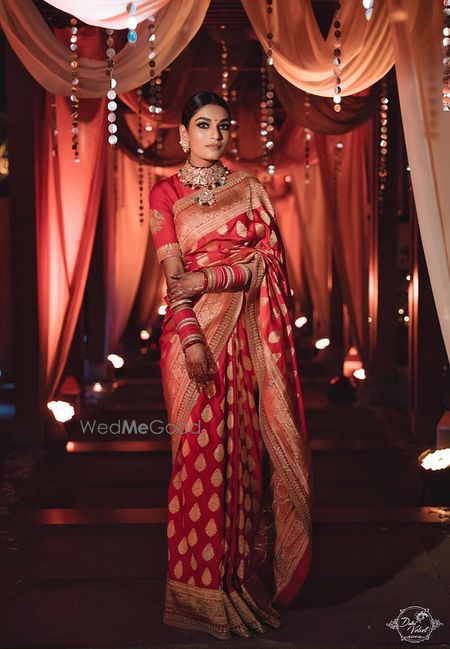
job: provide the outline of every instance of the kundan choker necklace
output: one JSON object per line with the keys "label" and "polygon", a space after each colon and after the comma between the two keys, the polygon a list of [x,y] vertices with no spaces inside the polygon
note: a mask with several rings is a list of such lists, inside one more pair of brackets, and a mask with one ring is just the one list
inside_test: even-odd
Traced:
{"label": "kundan choker necklace", "polygon": [[192,165],[188,159],[185,164],[177,174],[181,182],[185,185],[193,189],[201,189],[195,200],[202,205],[211,205],[215,203],[214,192],[212,190],[225,184],[229,173],[229,169],[223,165],[220,160],[215,161],[212,165],[205,167],[199,167]]}

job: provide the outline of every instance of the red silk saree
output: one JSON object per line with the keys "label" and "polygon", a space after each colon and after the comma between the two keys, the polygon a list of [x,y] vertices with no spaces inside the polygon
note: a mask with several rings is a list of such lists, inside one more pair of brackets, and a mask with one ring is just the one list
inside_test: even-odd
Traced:
{"label": "red silk saree", "polygon": [[187,374],[184,357],[168,301],[160,339],[162,381],[171,434],[172,468],[168,491],[168,566],[163,623],[183,628],[203,630],[220,639],[230,638],[230,632],[245,628],[261,632],[262,622],[279,627],[277,607],[285,606],[297,595],[310,569],[312,556],[311,500],[312,496],[312,467],[289,310],[291,301],[282,242],[271,202],[258,179],[241,170],[230,174],[225,185],[215,190],[215,205],[201,206],[195,200],[197,192],[184,186],[174,175],[155,184],[150,195],[151,230],[159,261],[170,255],[181,254],[186,272],[218,264],[248,263],[253,277],[247,288],[194,296],[193,307],[216,367],[207,386],[198,386]]}

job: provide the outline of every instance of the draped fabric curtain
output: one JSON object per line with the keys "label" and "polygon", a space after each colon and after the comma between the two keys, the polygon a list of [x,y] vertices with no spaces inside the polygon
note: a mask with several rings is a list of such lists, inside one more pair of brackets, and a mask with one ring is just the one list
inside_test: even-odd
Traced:
{"label": "draped fabric curtain", "polygon": [[[46,92],[44,110],[38,123],[36,149],[37,243],[38,305],[42,383],[47,401],[53,397],[63,372],[78,318],[86,284],[98,214],[104,167],[104,136],[106,108],[104,100],[92,100],[84,102],[80,107],[80,127],[79,140],[80,164],[74,164],[73,159],[70,108],[65,97],[54,97]],[[57,154],[53,151],[53,133],[55,127],[58,131]],[[56,120],[53,125],[52,108],[53,102]]]}
{"label": "draped fabric curtain", "polygon": [[[301,90],[285,79],[275,70],[274,75],[274,86],[276,95],[291,119],[298,124],[309,128],[317,133],[330,134],[337,134],[346,132],[355,128],[365,121],[371,118],[379,103],[381,83],[377,82],[367,90],[346,98],[341,104],[341,110],[338,114],[333,109],[334,104],[331,98],[312,95]],[[308,100],[308,107],[305,101]]]}
{"label": "draped fabric curtain", "polygon": [[[305,178],[305,165],[295,165],[291,172],[292,186],[296,203],[296,209],[299,219],[301,247],[313,309],[313,324],[312,329],[315,336],[320,337],[330,337],[330,292],[328,279],[330,263],[331,243],[327,212],[328,203],[326,199],[322,175],[317,160],[310,165],[308,177]],[[291,242],[289,233],[287,241]]]}
{"label": "draped fabric curtain", "polygon": [[148,197],[153,180],[153,171],[145,170],[143,180],[143,224],[139,220],[139,206],[140,198],[138,182],[138,164],[121,150],[115,151],[108,147],[103,208],[104,222],[105,268],[104,275],[106,284],[105,291],[106,298],[105,349],[106,354],[116,350],[129,318],[138,289],[146,255],[149,233],[149,212]]}
{"label": "draped fabric curtain", "polygon": [[[420,232],[432,289],[447,354],[450,360],[450,221],[448,204],[450,132],[450,115],[442,110],[442,2],[425,3],[420,0],[387,0],[390,11],[392,36],[396,61],[396,71],[404,133]],[[411,280],[417,283],[417,277]]]}
{"label": "draped fabric curtain", "polygon": [[[329,97],[333,96],[336,84],[333,72],[334,28],[330,30],[328,37],[324,40],[316,20],[310,0],[285,0],[273,4],[273,12],[269,21],[265,3],[252,0],[241,0],[254,30],[264,49],[268,48],[267,32],[273,32],[272,46],[274,66],[279,73],[292,84],[311,94]],[[342,3],[341,17],[342,29],[341,46],[342,51],[341,80],[342,96],[354,94],[367,88],[384,76],[394,64],[393,51],[390,36],[386,2],[377,1],[370,21],[366,21],[361,0],[349,0]]]}
{"label": "draped fabric curtain", "polygon": [[[338,136],[316,136],[316,143],[321,171],[325,188],[325,210],[344,301],[348,310],[352,339],[360,354],[364,364],[367,365],[369,348],[368,295],[369,269],[368,269],[370,234],[369,224],[374,206],[369,181],[373,176],[374,155],[373,146],[373,123],[369,122],[348,133]],[[329,143],[334,142],[335,153],[330,155]],[[336,197],[333,196],[333,187],[336,187]],[[336,143],[344,147],[336,149]],[[337,172],[337,183],[333,178]]]}
{"label": "draped fabric curtain", "polygon": [[[127,10],[128,2],[117,2],[117,0],[45,0],[50,4],[58,9],[76,17],[87,24],[116,30],[126,28],[130,14]],[[135,9],[134,16],[138,23],[155,14],[168,4],[169,0],[134,0]]]}
{"label": "draped fabric curtain", "polygon": [[[71,92],[71,71],[68,53],[69,35],[66,40],[67,45],[58,40],[39,12],[32,0],[0,0],[0,24],[11,46],[30,74],[48,91],[56,94],[69,96]],[[155,69],[157,74],[166,68],[188,44],[202,25],[210,0],[171,0],[156,14]],[[148,54],[148,37],[147,26],[141,22],[137,27],[138,38],[135,44],[128,43],[116,54],[114,72],[117,83],[116,92],[121,93],[139,87],[148,82],[149,77]],[[105,96],[110,83],[105,73],[105,55],[93,57],[82,56],[78,59],[79,97],[98,98]],[[92,8],[97,3],[93,2],[88,6]]]}

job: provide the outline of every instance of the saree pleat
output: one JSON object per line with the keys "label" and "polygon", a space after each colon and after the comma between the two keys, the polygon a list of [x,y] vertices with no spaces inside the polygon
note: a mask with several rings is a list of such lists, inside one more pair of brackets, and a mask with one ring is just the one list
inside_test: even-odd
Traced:
{"label": "saree pleat", "polygon": [[164,319],[161,338],[161,370],[169,423],[173,425],[172,442],[172,470],[168,491],[168,568],[163,621],[171,626],[205,631],[219,639],[231,638],[230,631],[245,636],[250,630],[264,634],[264,623],[280,627],[278,605],[283,606],[295,596],[308,573],[311,562],[311,464],[288,307],[289,295],[281,240],[268,198],[258,181],[242,171],[230,175],[228,184],[217,195],[217,206],[200,211],[191,196],[185,196],[174,204],[175,226],[185,265],[190,272],[203,266],[240,261],[248,263],[253,275],[248,290],[204,294],[194,301],[194,309],[215,363],[215,371],[206,387],[197,386],[187,375],[184,358],[169,308]]}

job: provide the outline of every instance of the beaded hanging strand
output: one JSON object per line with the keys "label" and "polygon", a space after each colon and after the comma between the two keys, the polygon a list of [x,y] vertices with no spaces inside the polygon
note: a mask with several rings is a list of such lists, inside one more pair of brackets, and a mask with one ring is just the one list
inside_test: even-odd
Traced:
{"label": "beaded hanging strand", "polygon": [[[310,127],[304,127],[305,148],[304,167],[304,183],[309,185],[310,179],[310,153],[311,131]],[[304,107],[305,121],[307,124],[309,120],[310,108],[311,106],[310,101],[310,97],[308,93],[305,93],[304,100]]]}
{"label": "beaded hanging strand", "polygon": [[273,155],[274,149],[275,124],[274,111],[273,58],[272,40],[273,38],[272,26],[273,0],[266,0],[267,21],[268,29],[266,36],[267,38],[267,49],[264,63],[261,69],[261,80],[263,95],[261,102],[261,140],[263,147],[262,163],[264,168],[271,174],[275,174],[275,167]]}
{"label": "beaded hanging strand", "polygon": [[227,25],[223,24],[220,26],[222,31],[221,46],[221,69],[222,67],[221,76],[221,95],[224,100],[228,103],[229,97],[229,89],[228,84],[229,80],[228,59],[228,50],[227,45],[225,39],[225,31]]}
{"label": "beaded hanging strand", "polygon": [[143,226],[144,220],[144,204],[143,200],[144,172],[144,157],[143,140],[142,103],[143,88],[137,88],[138,102],[138,145],[137,149],[138,159],[138,178],[139,200],[139,221],[141,226]]}
{"label": "beaded hanging strand", "polygon": [[109,78],[109,88],[107,94],[108,121],[109,123],[108,130],[110,134],[108,138],[109,144],[113,146],[117,144],[118,139],[116,133],[117,133],[116,116],[117,104],[115,100],[116,98],[116,93],[115,88],[117,84],[113,71],[115,64],[114,58],[116,54],[116,50],[114,48],[114,37],[113,39],[114,30],[110,29],[106,29],[107,41],[106,40],[107,48],[106,52],[107,60],[107,71],[106,73]]}
{"label": "beaded hanging strand", "polygon": [[78,145],[79,123],[79,98],[78,93],[79,89],[78,66],[78,21],[76,17],[72,17],[70,21],[71,29],[70,46],[71,70],[72,81],[70,98],[71,108],[71,116],[72,124],[71,128],[72,136],[72,148],[74,155],[74,162],[80,163]]}
{"label": "beaded hanging strand", "polygon": [[442,60],[443,66],[442,107],[442,111],[450,111],[450,0],[443,0],[443,28],[442,32],[443,36],[442,44],[443,48],[443,58]]}
{"label": "beaded hanging strand", "polygon": [[333,24],[334,30],[333,68],[333,73],[335,77],[334,94],[333,99],[335,112],[341,112],[341,100],[342,102],[341,93],[341,70],[342,44],[341,40],[342,36],[341,25],[342,27],[341,18],[341,2],[338,0],[336,3],[336,11]]}
{"label": "beaded hanging strand", "polygon": [[380,95],[379,118],[380,129],[379,136],[379,166],[378,175],[379,179],[378,198],[378,207],[380,214],[383,210],[387,176],[388,135],[388,116],[389,100],[387,94],[387,86],[386,81],[383,81]]}
{"label": "beaded hanging strand", "polygon": [[236,89],[231,89],[230,93],[231,97],[230,108],[232,117],[231,122],[231,130],[230,134],[231,142],[231,152],[235,161],[240,161],[239,147],[238,112],[238,98]]}
{"label": "beaded hanging strand", "polygon": [[156,33],[155,16],[151,15],[148,19],[149,67],[150,82],[149,101],[149,111],[156,121],[156,133],[155,138],[156,148],[158,153],[162,148],[163,137],[161,125],[162,111],[162,78],[161,74],[156,74]]}
{"label": "beaded hanging strand", "polygon": [[56,98],[53,94],[53,100],[51,106],[51,110],[52,132],[52,156],[57,158],[58,154],[58,132],[57,127],[56,104]]}
{"label": "beaded hanging strand", "polygon": [[374,0],[362,0],[363,7],[365,11],[365,15],[367,22],[371,19],[373,11],[374,4]]}
{"label": "beaded hanging strand", "polygon": [[127,6],[127,10],[129,14],[129,17],[127,23],[128,29],[127,38],[128,42],[133,44],[137,42],[137,34],[136,30],[137,24],[137,20],[135,16],[136,11],[136,7],[134,2],[130,2]]}

